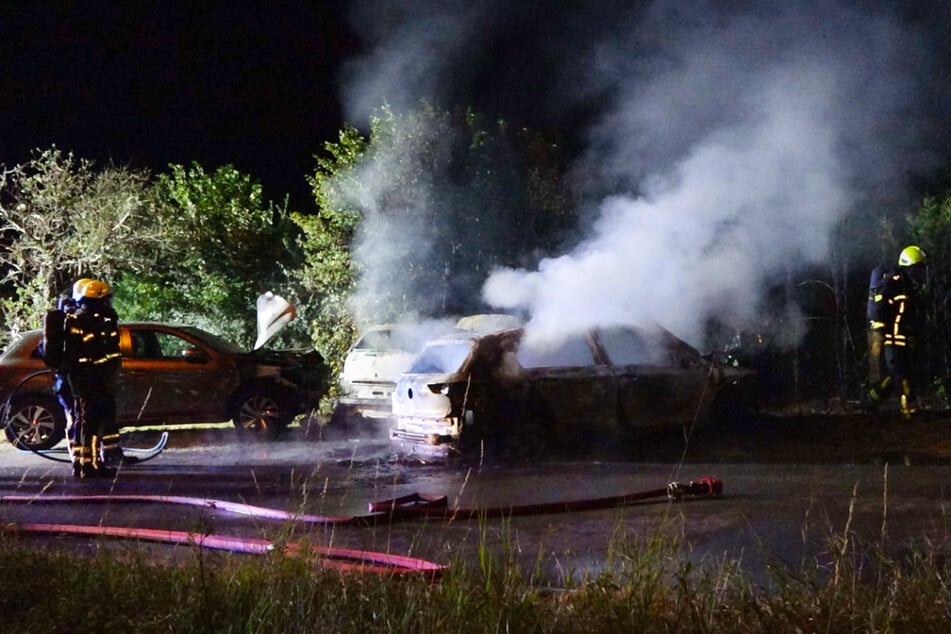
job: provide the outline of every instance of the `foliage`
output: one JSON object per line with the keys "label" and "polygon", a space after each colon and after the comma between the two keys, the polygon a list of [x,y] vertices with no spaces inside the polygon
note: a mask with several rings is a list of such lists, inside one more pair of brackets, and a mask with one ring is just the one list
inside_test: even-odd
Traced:
{"label": "foliage", "polygon": [[171,164],[169,173],[160,174],[155,184],[156,209],[147,222],[147,230],[160,236],[161,243],[150,253],[149,266],[124,270],[117,287],[115,305],[123,319],[148,319],[183,322],[205,328],[249,348],[256,329],[255,298],[264,291],[285,292],[286,278],[283,267],[294,265],[296,254],[292,238],[296,234],[285,207],[263,201],[261,185],[228,164],[208,173],[197,162],[188,167]]}
{"label": "foliage", "polygon": [[947,384],[951,374],[951,345],[948,316],[951,305],[951,212],[951,191],[945,191],[939,195],[927,197],[917,211],[908,218],[913,239],[928,255],[928,279],[925,289],[925,305],[927,309],[927,332],[922,342],[929,367],[929,376],[939,376],[942,384]]}
{"label": "foliage", "polygon": [[514,133],[501,121],[488,124],[471,111],[442,112],[424,103],[414,111],[398,113],[385,106],[373,116],[368,139],[351,128],[343,130],[337,143],[328,143],[311,181],[318,208],[317,216],[294,216],[304,233],[305,267],[298,279],[319,308],[313,331],[318,350],[339,365],[357,330],[373,323],[439,318],[484,310],[480,297],[481,285],[494,267],[523,265],[555,248],[573,221],[572,200],[564,185],[564,164],[557,145],[525,130]]}
{"label": "foliage", "polygon": [[[358,274],[353,310],[359,323],[442,317],[484,310],[480,297],[481,286],[491,271],[500,265],[515,266],[528,264],[524,255],[552,248],[554,237],[570,217],[568,199],[546,191],[563,181],[542,169],[545,145],[526,133],[513,134],[503,121],[487,122],[470,111],[440,111],[426,104],[413,111],[397,113],[384,106],[372,119],[370,141],[357,169],[358,187],[338,189],[334,202],[358,209],[362,219],[351,248]],[[542,174],[552,177],[540,183]]]}
{"label": "foliage", "polygon": [[55,302],[56,295],[68,291],[75,278],[94,277],[114,281],[121,271],[134,270],[147,265],[149,252],[157,247],[160,237],[155,231],[143,228],[155,210],[149,191],[149,173],[111,166],[97,171],[91,161],[76,158],[72,153],[66,153],[54,147],[35,154],[27,163],[0,172],[0,215],[3,248],[0,252],[3,291],[2,308],[4,330],[11,334],[40,325],[43,315]]}
{"label": "foliage", "polygon": [[[292,214],[292,218],[302,232],[299,244],[303,254],[303,265],[293,272],[293,277],[301,289],[301,302],[309,306],[311,336],[314,344],[328,362],[332,376],[339,376],[344,356],[355,336],[357,328],[349,309],[349,299],[354,286],[354,267],[349,248],[361,217],[356,208],[334,204],[340,188],[357,186],[355,167],[366,146],[366,141],[354,128],[348,127],[341,131],[338,142],[325,144],[326,155],[317,157],[317,169],[310,181],[318,209],[315,215]],[[335,396],[337,387],[334,383],[330,388],[330,397]]]}
{"label": "foliage", "polygon": [[216,554],[195,546],[181,557],[166,560],[134,547],[116,551],[96,542],[82,554],[21,543],[9,535],[0,535],[0,565],[8,578],[16,580],[16,591],[0,595],[5,632],[60,631],[66,622],[72,632],[128,631],[261,632],[314,631],[339,632],[672,632],[872,632],[945,632],[949,616],[948,559],[935,544],[894,559],[875,547],[856,543],[848,532],[831,537],[826,561],[794,568],[771,557],[768,587],[748,575],[737,560],[692,562],[689,551],[668,536],[618,535],[615,540],[612,559],[596,577],[566,580],[563,588],[538,585],[516,565],[510,552],[480,551],[479,563],[456,560],[437,583],[423,575],[403,578],[322,570],[315,559],[276,551],[257,559]]}

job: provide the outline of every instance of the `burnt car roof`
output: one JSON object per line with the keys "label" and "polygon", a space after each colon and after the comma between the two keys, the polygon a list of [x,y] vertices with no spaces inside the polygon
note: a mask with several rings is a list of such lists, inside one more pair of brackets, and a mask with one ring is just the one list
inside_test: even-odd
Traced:
{"label": "burnt car roof", "polygon": [[[597,364],[655,363],[671,363],[675,364],[699,362],[703,357],[698,350],[657,323],[644,326],[623,325],[599,327],[553,340],[531,343],[530,347],[540,350],[556,347],[569,338],[593,338],[597,343],[599,350],[604,348],[609,357],[595,359]],[[427,342],[419,356],[425,354],[426,348],[441,347],[457,344],[498,346],[501,350],[524,346],[523,340],[526,333],[526,326],[484,331],[458,329]],[[619,332],[636,336],[642,344],[640,348],[629,348],[625,350],[612,349],[610,335]],[[406,373],[419,373],[411,370]],[[569,362],[560,364],[570,366]]]}

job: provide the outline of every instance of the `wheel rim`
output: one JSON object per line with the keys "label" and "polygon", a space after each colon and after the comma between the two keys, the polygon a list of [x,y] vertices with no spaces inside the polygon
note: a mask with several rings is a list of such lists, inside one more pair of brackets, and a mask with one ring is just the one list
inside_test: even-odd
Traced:
{"label": "wheel rim", "polygon": [[280,412],[279,405],[275,400],[267,397],[258,396],[245,400],[241,406],[238,419],[242,430],[263,432],[274,431],[278,428]]}
{"label": "wheel rim", "polygon": [[53,413],[45,407],[35,405],[20,409],[9,419],[8,424],[13,431],[16,438],[16,443],[27,446],[40,445],[49,440],[55,432],[56,425]]}

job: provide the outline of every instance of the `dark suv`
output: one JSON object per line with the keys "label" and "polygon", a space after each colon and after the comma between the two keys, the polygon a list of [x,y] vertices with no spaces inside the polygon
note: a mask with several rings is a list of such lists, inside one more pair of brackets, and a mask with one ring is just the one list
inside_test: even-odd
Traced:
{"label": "dark suv", "polygon": [[[246,352],[226,340],[196,327],[144,322],[119,324],[122,367],[117,407],[121,426],[233,421],[238,430],[272,435],[281,431],[298,415],[317,406],[326,378],[326,367],[318,351],[278,351],[263,349]],[[53,375],[46,368],[40,355],[42,331],[24,332],[0,357],[0,419],[8,439],[21,446],[42,449],[52,447],[64,437],[65,415],[52,393]]]}

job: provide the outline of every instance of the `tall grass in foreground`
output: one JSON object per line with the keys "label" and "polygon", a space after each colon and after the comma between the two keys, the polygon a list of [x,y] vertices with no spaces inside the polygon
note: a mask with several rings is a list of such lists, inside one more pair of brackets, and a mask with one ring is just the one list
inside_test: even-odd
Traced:
{"label": "tall grass in foreground", "polygon": [[40,547],[11,534],[0,536],[0,573],[4,586],[0,598],[0,632],[470,632],[824,632],[946,632],[951,618],[950,564],[931,545],[895,560],[873,548],[863,549],[851,541],[830,543],[830,560],[811,569],[772,568],[768,588],[754,582],[734,561],[690,563],[677,543],[663,537],[615,538],[607,568],[596,576],[570,581],[560,590],[537,588],[515,563],[511,551],[494,554],[483,548],[474,562],[455,561],[440,581],[433,583],[421,577],[395,578],[331,572],[317,568],[308,558],[277,553],[258,558],[196,550],[182,558],[159,560],[142,547],[98,549],[93,556],[66,552],[58,545]]}

